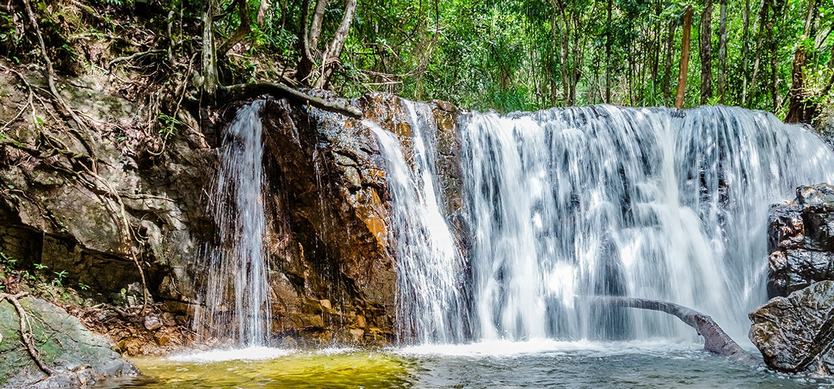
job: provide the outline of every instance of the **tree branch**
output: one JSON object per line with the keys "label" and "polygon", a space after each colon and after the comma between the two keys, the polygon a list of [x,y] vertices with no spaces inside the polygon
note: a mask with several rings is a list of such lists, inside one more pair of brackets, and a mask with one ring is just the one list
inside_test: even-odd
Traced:
{"label": "tree branch", "polygon": [[306,83],[315,65],[310,49],[309,35],[307,28],[307,22],[309,10],[309,4],[310,0],[303,0],[300,21],[300,29],[298,32],[298,36],[299,50],[301,57],[296,69],[295,79],[301,83]]}
{"label": "tree branch", "polygon": [[217,55],[222,56],[235,45],[245,38],[251,31],[250,23],[251,23],[249,12],[246,0],[237,0],[240,23],[237,30],[217,49]]}
{"label": "tree branch", "polygon": [[669,302],[654,300],[621,296],[595,296],[590,298],[590,303],[608,305],[614,307],[625,307],[664,312],[676,316],[682,321],[696,330],[704,339],[704,350],[719,355],[729,357],[744,363],[756,364],[755,358],[735,342],[710,316],[681,305]]}
{"label": "tree branch", "polygon": [[309,32],[309,36],[308,40],[310,48],[315,50],[317,48],[319,39],[321,34],[321,29],[325,12],[328,4],[330,0],[317,0],[316,6],[313,17],[311,26]]}
{"label": "tree branch", "polygon": [[325,110],[339,113],[352,118],[362,118],[362,111],[356,107],[341,104],[318,97],[309,95],[281,83],[259,82],[261,83],[239,84],[220,87],[221,101],[229,99],[236,100],[240,100],[266,94],[283,97],[296,102],[313,106]]}
{"label": "tree branch", "polygon": [[357,2],[356,0],[346,0],[343,18],[335,34],[331,43],[326,49],[322,56],[322,60],[320,66],[320,75],[314,86],[317,88],[323,88],[327,83],[330,75],[333,69],[333,63],[338,62],[343,47],[353,20],[353,16]]}

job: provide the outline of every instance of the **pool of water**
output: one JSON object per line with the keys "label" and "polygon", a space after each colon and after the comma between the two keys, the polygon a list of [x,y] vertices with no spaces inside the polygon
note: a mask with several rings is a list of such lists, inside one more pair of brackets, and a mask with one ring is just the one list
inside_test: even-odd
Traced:
{"label": "pool of water", "polygon": [[750,367],[704,352],[699,344],[658,342],[618,342],[610,343],[541,341],[524,342],[500,342],[453,345],[419,346],[378,350],[330,349],[304,351],[258,348],[179,354],[164,358],[141,358],[134,361],[145,375],[133,379],[108,383],[112,387],[167,388],[179,387],[200,388],[318,387],[474,387],[567,387],[571,388],[676,387],[720,387],[795,388],[834,387],[834,382],[805,376],[777,374],[760,367]]}

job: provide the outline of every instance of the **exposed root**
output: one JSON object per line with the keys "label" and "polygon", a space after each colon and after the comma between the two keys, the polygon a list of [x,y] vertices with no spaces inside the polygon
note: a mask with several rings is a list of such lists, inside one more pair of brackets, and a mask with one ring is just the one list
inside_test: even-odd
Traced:
{"label": "exposed root", "polygon": [[[68,113],[71,118],[75,121],[80,128],[87,129],[87,125],[64,100],[58,91],[55,82],[55,72],[51,61],[36,18],[29,0],[22,0],[25,6],[26,12],[30,22],[37,36],[40,48],[47,70],[47,82],[51,93],[61,109]],[[69,130],[79,141],[86,150],[93,161],[92,170],[96,172],[95,157],[94,150],[86,138],[81,133],[74,129],[69,128]]]}
{"label": "exposed root", "polygon": [[144,56],[161,54],[165,53],[165,50],[159,49],[153,49],[148,51],[138,52],[128,56],[120,57],[116,58],[112,60],[108,63],[107,68],[110,69],[116,64],[120,62],[129,62],[133,60]]}
{"label": "exposed root", "polygon": [[7,300],[15,307],[19,320],[19,331],[22,340],[26,347],[29,354],[40,370],[48,376],[54,375],[54,371],[50,367],[46,366],[34,344],[33,336],[29,328],[26,312],[20,303],[19,299],[29,295],[25,292],[13,294],[0,293],[0,302]]}
{"label": "exposed root", "polygon": [[0,65],[0,68],[2,68],[6,71],[11,72],[17,76],[21,81],[26,88],[28,94],[27,99],[27,103],[23,104],[23,105],[15,116],[1,127],[0,128],[0,135],[13,123],[20,119],[24,112],[28,109],[33,109],[33,92],[31,86],[25,78],[17,71],[11,68],[7,68],[4,66]]}

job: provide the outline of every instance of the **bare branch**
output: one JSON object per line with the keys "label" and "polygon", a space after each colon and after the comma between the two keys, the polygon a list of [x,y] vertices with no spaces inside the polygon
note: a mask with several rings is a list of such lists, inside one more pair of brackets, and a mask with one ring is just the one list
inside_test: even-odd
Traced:
{"label": "bare branch", "polygon": [[710,316],[681,305],[669,302],[654,300],[621,296],[593,296],[590,301],[592,303],[609,305],[615,307],[626,307],[664,312],[676,316],[682,321],[696,330],[704,339],[704,350],[718,355],[730,357],[741,362],[750,363],[756,363],[754,357],[736,343]]}
{"label": "bare branch", "polygon": [[296,102],[313,106],[325,110],[342,114],[349,117],[358,118],[362,117],[362,111],[356,107],[341,104],[321,98],[309,95],[281,83],[276,83],[260,82],[262,83],[239,84],[221,87],[220,91],[224,100],[240,100],[265,94],[283,97]]}

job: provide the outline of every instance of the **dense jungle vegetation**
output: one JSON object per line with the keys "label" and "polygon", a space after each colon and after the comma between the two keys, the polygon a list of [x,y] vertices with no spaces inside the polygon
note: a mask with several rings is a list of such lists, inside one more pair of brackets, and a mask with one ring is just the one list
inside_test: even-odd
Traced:
{"label": "dense jungle vegetation", "polygon": [[[125,54],[107,66],[159,62],[149,77],[158,82],[174,78],[172,94],[182,82],[210,93],[215,84],[245,83],[260,80],[276,81],[295,89],[309,87],[330,89],[349,98],[371,91],[385,91],[416,99],[445,99],[465,107],[504,111],[605,103],[635,106],[722,104],[768,110],[789,121],[811,122],[834,100],[834,4],[829,0],[419,0],[101,0],[7,0],[0,7],[0,51],[17,63],[38,58],[38,43],[24,10],[29,3],[39,23],[50,55],[62,72],[85,64],[85,55],[74,49],[74,42],[90,36],[111,37],[112,45]],[[143,22],[144,33],[126,29],[126,24]],[[81,26],[94,26],[93,31],[80,31]]]}

